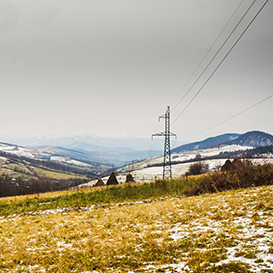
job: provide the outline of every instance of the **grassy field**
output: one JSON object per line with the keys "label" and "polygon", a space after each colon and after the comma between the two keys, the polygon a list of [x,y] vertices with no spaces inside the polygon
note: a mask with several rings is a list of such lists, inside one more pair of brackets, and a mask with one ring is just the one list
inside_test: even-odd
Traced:
{"label": "grassy field", "polygon": [[[10,176],[15,178],[20,177],[27,180],[27,179],[36,178],[36,175],[29,171],[30,170],[20,164],[12,163],[14,164],[7,164],[3,166],[0,166],[0,175],[3,174],[7,174]],[[66,172],[58,170],[59,171],[52,169],[44,169],[36,167],[32,168],[37,172],[39,176],[43,177],[47,177],[53,179],[88,179],[87,177],[83,175]]]}
{"label": "grassy field", "polygon": [[39,175],[43,177],[45,176],[52,179],[84,179],[88,179],[87,177],[82,175],[78,175],[71,173],[58,171],[58,172],[55,170],[46,170],[39,168],[34,168],[34,169]]}
{"label": "grassy field", "polygon": [[[194,178],[160,181],[154,183],[132,184],[95,189],[44,194],[0,199],[0,272],[142,272],[273,272],[273,186],[270,166],[263,169],[251,169],[253,175],[249,181],[250,175],[245,169],[245,181],[235,172],[211,175]],[[228,190],[231,187],[236,189],[217,192],[224,184]],[[257,180],[269,185],[259,186]],[[188,196],[192,194],[201,194],[197,196]]]}
{"label": "grassy field", "polygon": [[197,179],[195,178],[189,179],[188,181],[182,178],[168,181],[157,181],[152,183],[130,184],[87,189],[83,190],[66,191],[61,194],[52,193],[38,194],[5,198],[0,198],[0,216],[7,216],[15,214],[21,214],[36,213],[42,211],[56,209],[78,209],[83,207],[107,205],[116,203],[140,201],[148,199],[155,199],[168,196],[171,197],[183,194],[189,188],[196,183]]}
{"label": "grassy field", "polygon": [[91,272],[95,270],[99,272],[170,272],[174,270],[181,272],[273,272],[273,205],[272,186],[263,186],[228,192],[190,197],[169,197],[133,202],[88,207],[71,210],[61,209],[43,210],[23,215],[16,214],[0,217],[0,272]]}
{"label": "grassy field", "polygon": [[[53,188],[58,189],[56,188],[63,189],[67,186],[76,184],[81,183],[89,180],[96,179],[99,172],[105,171],[111,167],[103,164],[95,163],[82,163],[76,160],[68,159],[62,157],[64,161],[60,163],[49,160],[41,160],[30,158],[22,157],[11,154],[5,154],[0,152],[0,176],[9,177],[9,179],[15,178],[15,179],[19,178],[26,182],[32,179],[41,180],[45,179],[52,180],[55,184]],[[10,195],[10,192],[7,186],[2,193],[0,188],[0,196],[5,196]],[[24,186],[23,189],[21,187],[20,192],[30,192],[28,191],[24,191]],[[57,180],[59,183],[56,187],[56,182]]]}
{"label": "grassy field", "polygon": [[19,164],[17,164],[13,163],[15,164],[10,164],[2,166],[0,166],[0,175],[4,174],[5,173],[11,176],[16,178],[20,176],[24,177],[26,179],[31,179],[33,175],[27,168]]}

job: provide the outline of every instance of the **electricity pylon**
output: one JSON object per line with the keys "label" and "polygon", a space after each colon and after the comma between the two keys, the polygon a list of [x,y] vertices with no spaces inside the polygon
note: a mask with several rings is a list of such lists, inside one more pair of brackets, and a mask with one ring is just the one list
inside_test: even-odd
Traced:
{"label": "electricity pylon", "polygon": [[167,106],[167,109],[165,114],[159,117],[159,122],[161,118],[164,118],[165,120],[165,132],[157,133],[152,135],[152,139],[155,136],[163,136],[165,137],[164,152],[163,173],[163,179],[168,179],[172,178],[171,161],[171,155],[170,142],[170,138],[171,136],[175,136],[176,138],[176,134],[170,132],[170,106]]}

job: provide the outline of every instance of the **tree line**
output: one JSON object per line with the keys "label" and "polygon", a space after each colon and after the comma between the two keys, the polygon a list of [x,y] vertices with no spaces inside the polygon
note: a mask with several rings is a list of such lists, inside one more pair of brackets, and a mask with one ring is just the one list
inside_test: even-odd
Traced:
{"label": "tree line", "polygon": [[40,178],[38,179],[34,178],[26,180],[21,177],[17,177],[15,178],[3,173],[0,177],[0,197],[14,196],[31,194],[35,194],[53,191],[57,191],[66,190],[72,187],[77,186],[80,184],[87,182],[85,179],[53,180],[47,177]]}

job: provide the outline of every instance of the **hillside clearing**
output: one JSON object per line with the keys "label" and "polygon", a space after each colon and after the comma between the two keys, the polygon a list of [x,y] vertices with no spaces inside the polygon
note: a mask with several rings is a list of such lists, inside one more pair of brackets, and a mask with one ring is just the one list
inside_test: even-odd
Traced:
{"label": "hillside clearing", "polygon": [[83,175],[79,175],[67,172],[60,172],[62,171],[57,172],[56,170],[47,170],[39,168],[34,168],[34,169],[39,175],[43,177],[47,177],[53,179],[87,179],[87,177]]}
{"label": "hillside clearing", "polygon": [[170,272],[174,270],[178,272],[229,272],[233,271],[242,272],[273,272],[273,266],[273,197],[272,192],[273,186],[264,186],[194,197],[185,197],[179,196],[153,200],[149,202],[132,202],[120,204],[110,204],[104,207],[74,210],[53,210],[45,215],[38,212],[34,215],[20,215],[4,216],[0,218],[0,247],[3,251],[0,255],[0,268],[2,272],[93,272],[147,272]]}

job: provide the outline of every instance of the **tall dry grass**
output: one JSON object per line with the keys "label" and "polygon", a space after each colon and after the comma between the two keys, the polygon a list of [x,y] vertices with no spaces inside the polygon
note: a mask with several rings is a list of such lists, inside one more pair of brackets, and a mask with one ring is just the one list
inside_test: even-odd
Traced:
{"label": "tall dry grass", "polygon": [[[228,258],[228,252],[230,248],[234,248],[238,257],[253,257],[255,261],[259,259],[259,250],[255,246],[255,240],[262,239],[261,232],[259,237],[255,234],[251,237],[243,237],[245,218],[253,230],[262,228],[269,234],[273,234],[272,216],[272,186],[252,188],[245,190],[233,191],[193,197],[173,197],[155,200],[149,203],[129,203],[121,205],[111,204],[106,207],[87,210],[77,210],[62,212],[53,212],[49,214],[23,215],[15,215],[11,217],[1,217],[0,224],[0,272],[85,272],[95,270],[99,272],[163,272],[173,264],[182,263],[186,272],[231,272],[235,265],[243,272],[248,270],[248,265],[244,263],[231,262],[226,265],[218,265],[217,263]],[[270,236],[263,239],[270,252],[273,248],[270,244]]]}

